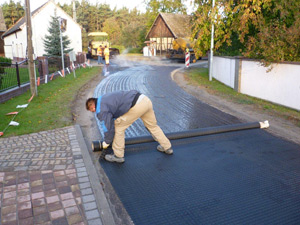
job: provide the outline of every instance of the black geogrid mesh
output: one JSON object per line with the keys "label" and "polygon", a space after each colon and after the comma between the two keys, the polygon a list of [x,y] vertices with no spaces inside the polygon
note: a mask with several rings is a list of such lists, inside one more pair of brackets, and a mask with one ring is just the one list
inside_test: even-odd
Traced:
{"label": "black geogrid mesh", "polygon": [[150,143],[126,146],[125,164],[110,163],[102,160],[100,162],[115,190],[135,224],[171,225],[180,224],[253,224],[300,224],[300,146],[275,137],[260,129],[248,130],[190,138],[176,140],[172,141],[174,151],[174,155],[169,156],[156,151],[156,143]]}

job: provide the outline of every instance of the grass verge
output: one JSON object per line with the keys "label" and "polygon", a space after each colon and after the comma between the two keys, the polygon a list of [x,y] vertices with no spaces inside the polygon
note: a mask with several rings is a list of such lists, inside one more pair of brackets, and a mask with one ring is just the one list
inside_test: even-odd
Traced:
{"label": "grass verge", "polygon": [[9,126],[7,130],[4,133],[4,137],[14,136],[59,128],[71,125],[73,122],[71,112],[71,104],[76,95],[78,90],[86,83],[96,76],[101,75],[101,67],[94,67],[90,68],[81,68],[76,71],[76,77],[75,79],[72,72],[64,78],[58,77],[47,84],[43,84],[38,87],[38,96],[34,97],[28,106],[29,107],[23,109],[17,108],[17,105],[22,105],[27,104],[31,96],[30,90],[25,93],[6,102],[0,105],[0,132],[4,130],[12,119],[14,116],[8,116],[5,114],[16,111],[20,113],[15,117],[14,121],[18,122],[20,126]]}
{"label": "grass verge", "polygon": [[300,112],[280,105],[274,104],[270,102],[260,99],[239,93],[234,90],[233,89],[214,79],[211,81],[209,81],[208,68],[191,68],[187,74],[186,73],[186,78],[189,80],[190,84],[199,86],[205,89],[208,93],[224,98],[237,104],[251,105],[255,110],[259,110],[263,112],[289,120],[295,124],[296,126],[300,127]]}

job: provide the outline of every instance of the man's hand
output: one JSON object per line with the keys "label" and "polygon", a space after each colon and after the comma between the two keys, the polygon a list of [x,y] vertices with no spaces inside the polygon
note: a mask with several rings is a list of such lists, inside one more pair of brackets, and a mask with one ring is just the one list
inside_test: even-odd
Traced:
{"label": "man's hand", "polygon": [[108,148],[110,144],[107,144],[104,140],[102,143],[102,147],[103,149],[107,149]]}

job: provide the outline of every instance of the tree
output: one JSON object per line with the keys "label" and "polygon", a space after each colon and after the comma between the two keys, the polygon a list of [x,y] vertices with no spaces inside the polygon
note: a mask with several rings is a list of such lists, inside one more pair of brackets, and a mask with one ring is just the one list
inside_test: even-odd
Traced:
{"label": "tree", "polygon": [[221,0],[216,0],[214,9],[212,6],[212,0],[205,0],[201,1],[198,1],[198,7],[193,17],[192,22],[192,39],[196,39],[194,49],[197,57],[206,55],[207,51],[209,51],[211,42],[211,34],[212,20],[215,26],[214,25],[215,30],[214,35],[214,42],[215,50],[217,50],[222,46],[231,46],[232,41],[231,39],[233,30],[232,29],[232,16],[230,6],[231,8],[230,2],[233,1]]}
{"label": "tree", "polygon": [[59,3],[58,2],[58,6],[62,8],[69,16],[73,18],[73,5],[71,2],[69,5],[65,3],[62,5]]}
{"label": "tree", "polygon": [[147,26],[146,27],[147,20],[146,16],[143,14],[139,13],[137,9],[134,9],[128,14],[126,24],[123,26],[122,31],[122,41],[123,45],[127,47],[140,48],[144,45],[145,38],[146,34]]}
{"label": "tree", "polygon": [[136,21],[132,23],[131,23],[124,27],[124,28],[122,31],[122,41],[124,46],[127,47],[131,47],[135,48],[139,47],[139,43],[138,41],[140,37],[140,25]]}
{"label": "tree", "polygon": [[10,0],[10,2],[9,3],[5,3],[2,5],[2,9],[5,22],[7,28],[9,28],[15,24],[19,19],[25,15],[25,13],[24,9],[20,3],[19,1],[17,4]]}
{"label": "tree", "polygon": [[186,10],[187,10],[182,0],[145,0],[147,12],[148,11],[155,13],[153,14],[158,14],[159,12],[172,13],[181,13],[186,14]]}
{"label": "tree", "polygon": [[24,8],[21,4],[20,2],[17,2],[16,6],[16,10],[17,18],[16,16],[17,20],[16,21],[20,18],[24,16],[25,14]]}
{"label": "tree", "polygon": [[121,28],[119,24],[116,19],[116,18],[113,17],[106,20],[103,25],[103,31],[107,33],[110,41],[113,45],[118,45],[122,44],[121,41],[121,37],[120,39],[121,33]]}
{"label": "tree", "polygon": [[[45,50],[47,54],[45,55],[60,56],[61,56],[61,49],[60,36],[59,19],[56,15],[56,11],[54,16],[51,16],[50,26],[48,28],[49,35],[45,35],[45,38],[43,39]],[[73,50],[69,48],[70,42],[69,38],[65,35],[63,35],[62,38],[64,53],[67,53]]]}
{"label": "tree", "polygon": [[237,30],[241,41],[246,47],[243,55],[251,58],[262,59],[263,63],[267,64],[271,62],[296,61],[300,61],[300,14],[299,12],[300,4],[299,0],[292,0],[288,1],[280,0],[255,1],[245,0],[243,4],[239,4],[234,8],[234,12],[238,12],[237,18],[232,25],[239,28]]}
{"label": "tree", "polygon": [[150,28],[157,16],[160,12],[171,13],[179,13],[186,14],[186,10],[187,10],[184,4],[183,5],[183,0],[145,0],[146,8],[146,15],[148,19],[147,26],[148,30]]}
{"label": "tree", "polygon": [[88,34],[85,29],[80,30],[82,31],[82,45],[83,51],[86,51],[87,53],[88,49],[89,41]]}
{"label": "tree", "polygon": [[103,26],[105,21],[110,18],[113,17],[114,12],[111,10],[108,4],[101,4],[98,6],[97,17],[97,25],[96,30],[102,31]]}
{"label": "tree", "polygon": [[88,26],[89,32],[94,31],[100,30],[99,22],[98,7],[96,6],[92,6],[89,8],[90,16],[89,22]]}
{"label": "tree", "polygon": [[292,0],[288,1],[280,0],[216,0],[216,4],[214,9],[211,8],[211,1],[206,0],[198,1],[198,6],[193,19],[193,36],[196,40],[195,52],[199,55],[204,55],[209,50],[210,44],[211,21],[214,21],[215,27],[215,50],[220,53],[229,55],[235,52],[247,57],[256,59],[260,59],[263,64],[267,65],[271,62],[294,61],[300,61],[300,14],[299,12],[300,4],[299,0]]}
{"label": "tree", "polygon": [[123,45],[126,47],[132,47],[136,48],[142,46],[145,38],[146,23],[146,19],[145,15],[140,13],[137,9],[130,10],[125,7],[118,10],[113,10],[113,17],[107,18],[103,24],[103,31],[107,33],[112,44],[117,45]]}
{"label": "tree", "polygon": [[90,19],[89,10],[89,6],[90,8],[89,2],[85,1],[87,0],[82,0],[81,4],[78,4],[76,1],[76,13],[77,21],[88,33],[89,31],[89,17]]}

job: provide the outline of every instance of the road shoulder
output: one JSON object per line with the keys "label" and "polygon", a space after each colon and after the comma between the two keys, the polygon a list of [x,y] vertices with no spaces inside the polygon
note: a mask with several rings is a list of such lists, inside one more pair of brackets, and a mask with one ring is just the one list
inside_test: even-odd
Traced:
{"label": "road shoulder", "polygon": [[[218,96],[212,95],[205,90],[205,88],[191,84],[187,76],[188,70],[183,67],[175,71],[171,74],[172,78],[181,88],[201,101],[211,106],[231,115],[235,116],[241,120],[247,122],[259,121],[262,122],[268,119],[270,126],[267,131],[276,136],[295,143],[300,145],[300,140],[299,136],[300,132],[300,128],[291,122],[283,118],[280,118],[267,112],[255,110],[252,105],[247,105],[237,104],[224,98]],[[205,66],[208,64],[201,62],[191,66]]]}

